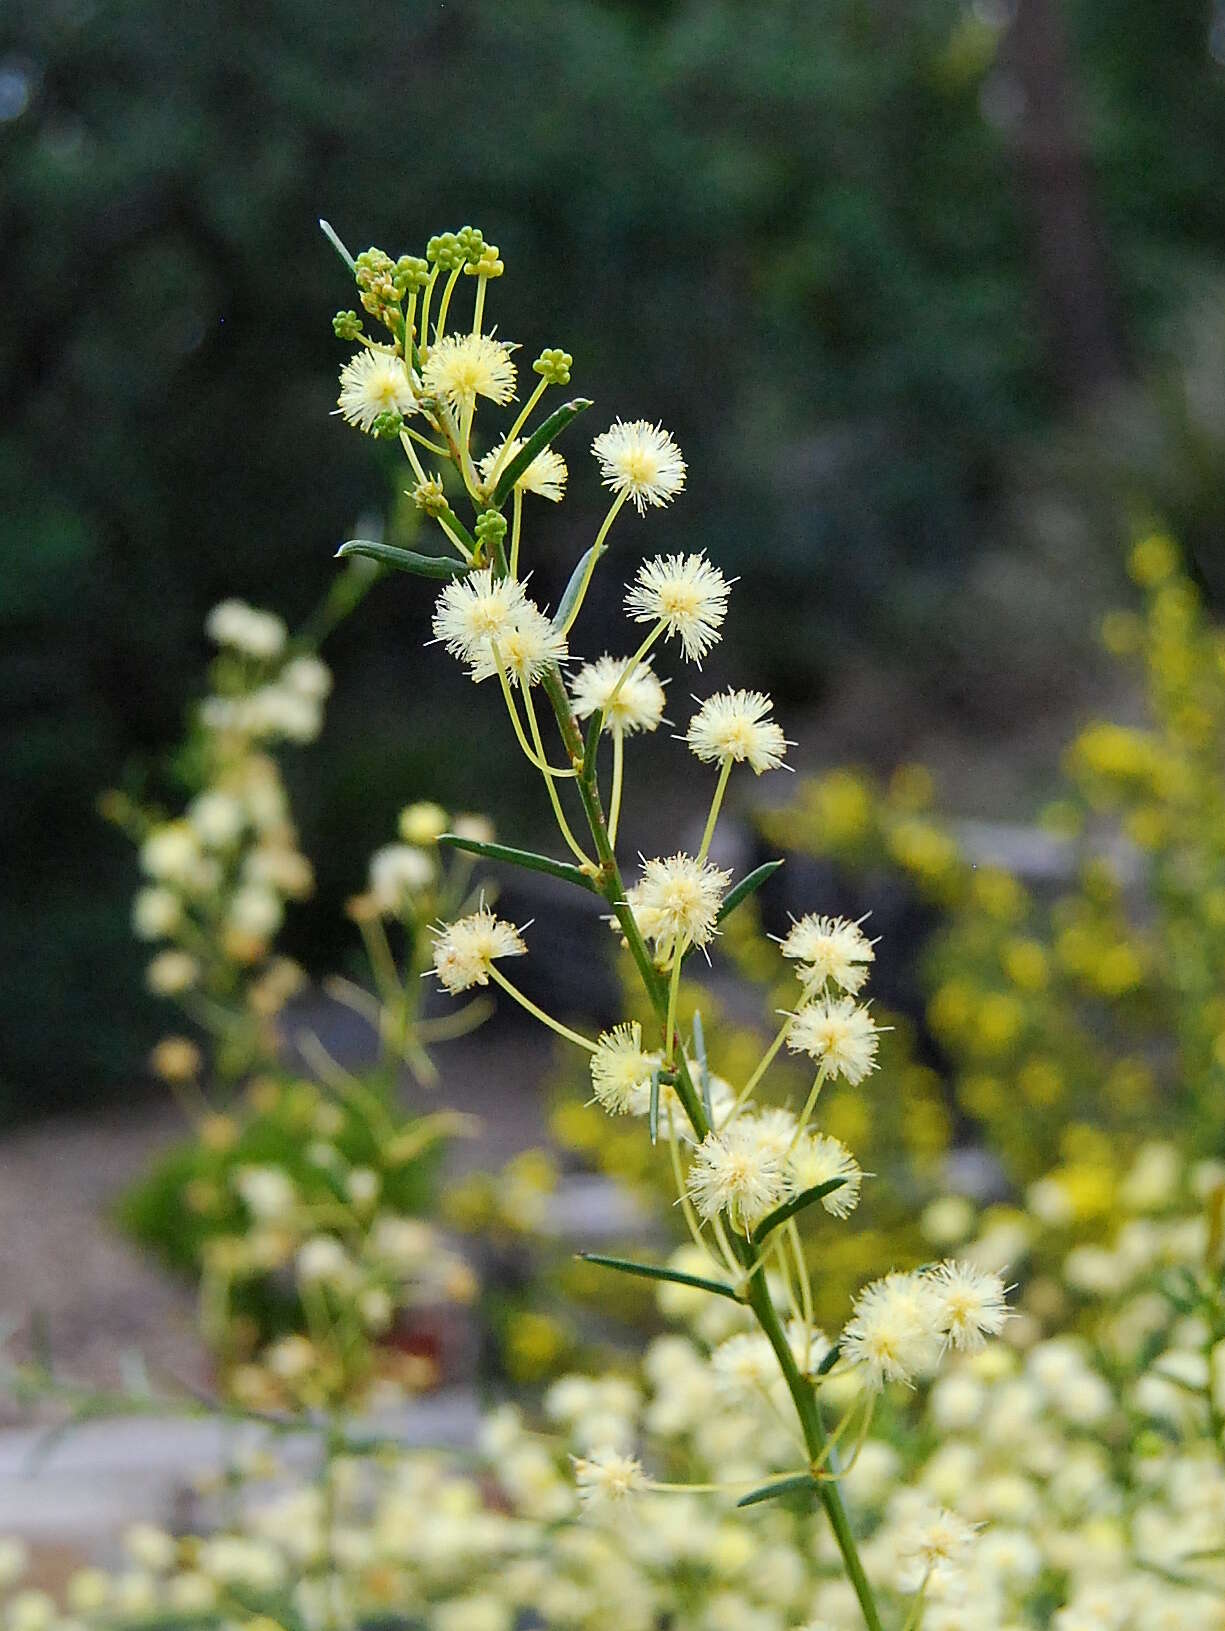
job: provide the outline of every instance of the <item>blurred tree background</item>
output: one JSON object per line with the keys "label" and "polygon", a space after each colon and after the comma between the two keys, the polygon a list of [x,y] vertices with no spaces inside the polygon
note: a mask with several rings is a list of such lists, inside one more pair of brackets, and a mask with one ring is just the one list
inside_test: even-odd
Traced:
{"label": "blurred tree background", "polygon": [[[327,318],[353,298],[315,223],[323,213],[353,246],[420,252],[428,233],[471,220],[501,246],[510,274],[492,295],[502,335],[575,353],[576,383],[598,406],[566,448],[579,479],[563,513],[538,521],[541,591],[554,596],[603,511],[582,450],[613,413],[662,418],[690,459],[691,492],[626,550],[704,547],[755,584],[739,604],[739,666],[799,710],[830,698],[852,667],[880,665],[980,733],[1075,688],[1088,612],[1113,582],[1118,508],[1157,502],[1180,529],[1209,585],[1220,582],[1225,262],[1225,17],[1204,0],[781,0],[765,7],[742,0],[382,0],[343,12],[314,0],[192,6],[149,0],[19,0],[0,33],[0,174],[8,296],[0,349],[6,405],[0,460],[6,546],[0,691],[5,707],[0,863],[5,875],[0,1115],[29,1114],[131,1082],[134,1050],[150,1032],[125,919],[133,861],[95,816],[97,793],[174,740],[206,654],[200,627],[208,606],[232,593],[301,618],[329,583],[332,551],[361,514],[390,512],[403,484],[394,456],[330,420],[339,354]],[[436,786],[450,802],[481,804],[505,760],[451,729],[460,680],[432,666],[428,696],[415,679],[428,608],[423,596],[374,592],[369,612],[326,653],[344,678],[322,751],[302,759],[308,846],[320,865],[320,922],[361,880],[362,857],[388,836],[399,804]],[[616,611],[610,577],[596,611]]]}

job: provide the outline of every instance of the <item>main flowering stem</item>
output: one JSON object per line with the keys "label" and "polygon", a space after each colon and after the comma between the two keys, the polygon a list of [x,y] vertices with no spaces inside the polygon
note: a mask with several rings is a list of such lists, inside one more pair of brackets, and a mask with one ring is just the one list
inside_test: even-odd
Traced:
{"label": "main flowering stem", "polygon": [[[576,781],[599,864],[595,881],[598,891],[615,913],[648,995],[662,1023],[669,1024],[668,990],[626,902],[626,891],[615,856],[595,776],[595,754],[584,776],[584,739],[556,663],[546,673],[541,683],[554,711],[565,749],[579,774]],[[801,1373],[762,1274],[749,1274],[757,1259],[752,1242],[734,1230],[729,1234],[734,1253],[746,1272],[744,1298],[775,1353],[792,1399],[812,1464],[821,1466],[827,1453],[827,1438],[813,1385]],[[856,1594],[868,1631],[884,1631],[837,1483],[826,1476],[817,1478],[817,1493],[831,1525],[848,1578]],[[675,1049],[675,1089],[699,1140],[712,1131],[699,1094],[691,1078],[683,1049]]]}

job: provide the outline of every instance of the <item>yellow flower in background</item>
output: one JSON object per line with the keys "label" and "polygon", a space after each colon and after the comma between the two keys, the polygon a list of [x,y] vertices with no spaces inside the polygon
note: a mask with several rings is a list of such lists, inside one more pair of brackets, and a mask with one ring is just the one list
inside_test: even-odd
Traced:
{"label": "yellow flower in background", "polygon": [[1170,538],[1162,534],[1153,533],[1140,540],[1133,546],[1129,559],[1129,571],[1135,582],[1146,588],[1151,588],[1168,579],[1178,566],[1178,548]]}

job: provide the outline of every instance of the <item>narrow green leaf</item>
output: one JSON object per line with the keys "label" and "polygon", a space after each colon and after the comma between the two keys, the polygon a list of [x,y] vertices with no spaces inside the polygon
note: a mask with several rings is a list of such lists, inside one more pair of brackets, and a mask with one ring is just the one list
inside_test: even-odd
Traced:
{"label": "narrow green leaf", "polygon": [[817,1486],[816,1481],[810,1474],[805,1473],[791,1476],[760,1487],[737,1501],[737,1507],[746,1507],[804,1490],[815,1490]]}
{"label": "narrow green leaf", "polygon": [[758,891],[784,864],[783,859],[777,859],[762,864],[733,887],[725,898],[717,914],[717,922],[723,922],[747,898]]}
{"label": "narrow green leaf", "polygon": [[448,579],[454,576],[466,574],[470,569],[466,563],[456,558],[426,555],[369,540],[351,540],[345,542],[337,552],[337,558],[364,557],[390,568],[434,579]]}
{"label": "narrow green leaf", "polygon": [[676,1283],[739,1301],[736,1290],[729,1284],[700,1277],[658,1266],[643,1264],[591,1252],[582,1252],[577,1255],[584,1261],[607,1267],[636,1276]]}
{"label": "narrow green leaf", "polygon": [[596,755],[603,725],[603,713],[598,709],[591,717],[588,727],[585,742],[581,776],[584,782],[590,782],[593,775]]}
{"label": "narrow green leaf", "polygon": [[650,1140],[653,1146],[657,1143],[658,1131],[661,1072],[657,1068],[652,1074],[651,1081],[649,1107],[649,1124]]}
{"label": "narrow green leaf", "polygon": [[491,499],[493,506],[500,509],[512,491],[516,482],[536,457],[576,418],[593,404],[591,399],[575,398],[559,407],[543,422],[501,472]]}
{"label": "narrow green leaf", "polygon": [[554,627],[560,629],[564,628],[580,592],[595,545],[584,552],[572,573],[552,621]]}
{"label": "narrow green leaf", "polygon": [[819,1377],[823,1377],[829,1373],[840,1358],[841,1353],[839,1344],[835,1343],[826,1354],[818,1366],[815,1374]]}
{"label": "narrow green leaf", "polygon": [[337,253],[347,266],[351,273],[355,272],[355,260],[330,224],[324,218],[319,218],[318,225]]}
{"label": "narrow green leaf", "polygon": [[[716,922],[721,923],[746,899],[760,889],[784,863],[782,858],[762,864],[733,887],[726,896],[717,913]],[[687,961],[696,949],[690,944],[683,953],[683,961]]]}
{"label": "narrow green leaf", "polygon": [[766,1216],[753,1232],[754,1244],[760,1244],[776,1228],[801,1211],[844,1185],[847,1181],[845,1177],[836,1177],[801,1192],[784,1203]]}
{"label": "narrow green leaf", "polygon": [[443,833],[437,843],[491,860],[506,862],[528,870],[538,871],[579,886],[590,892],[596,889],[593,880],[577,866],[536,853],[492,842],[486,842],[450,833]]}

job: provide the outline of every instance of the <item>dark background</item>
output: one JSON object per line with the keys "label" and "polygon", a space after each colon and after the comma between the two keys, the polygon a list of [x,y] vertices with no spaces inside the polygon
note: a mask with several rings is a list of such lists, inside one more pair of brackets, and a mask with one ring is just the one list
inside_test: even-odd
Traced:
{"label": "dark background", "polygon": [[[500,245],[508,270],[490,300],[502,336],[574,352],[576,387],[598,404],[571,436],[572,497],[530,534],[543,599],[555,596],[604,511],[586,443],[613,415],[661,417],[685,448],[691,485],[672,511],[618,523],[624,555],[702,547],[740,578],[728,640],[708,673],[772,687],[803,764],[946,752],[962,802],[995,814],[1042,780],[1028,745],[1102,683],[1088,644],[1094,613],[1117,592],[1128,530],[1159,516],[1180,536],[1210,594],[1225,573],[1225,13],[1203,0],[807,0],[795,3],[472,0],[337,7],[310,0],[259,0],[194,7],[162,0],[43,0],[0,19],[0,208],[4,261],[0,703],[3,707],[0,1117],[25,1116],[127,1087],[156,1025],[127,927],[132,855],[96,816],[96,797],[172,745],[208,653],[200,628],[208,606],[233,593],[301,618],[328,585],[333,551],[361,514],[389,514],[405,481],[395,455],[330,418],[340,354],[328,318],[355,299],[315,222],[325,214],[352,246],[420,253],[429,234],[470,220]],[[421,655],[429,599],[405,579],[382,586],[326,651],[339,679],[325,740],[292,766],[321,896],[292,926],[297,950],[327,963],[337,908],[408,797],[495,808],[506,831],[547,817],[497,729],[471,731],[471,693],[437,653]],[[585,650],[621,644],[612,572],[594,599]]]}

